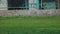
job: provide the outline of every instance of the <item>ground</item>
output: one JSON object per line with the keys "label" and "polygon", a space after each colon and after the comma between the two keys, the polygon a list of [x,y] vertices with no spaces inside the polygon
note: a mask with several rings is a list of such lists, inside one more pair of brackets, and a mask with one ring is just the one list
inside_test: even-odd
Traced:
{"label": "ground", "polygon": [[0,17],[0,34],[60,34],[60,16],[56,16],[44,17],[30,17],[32,16],[26,17],[22,17],[18,16],[20,17]]}

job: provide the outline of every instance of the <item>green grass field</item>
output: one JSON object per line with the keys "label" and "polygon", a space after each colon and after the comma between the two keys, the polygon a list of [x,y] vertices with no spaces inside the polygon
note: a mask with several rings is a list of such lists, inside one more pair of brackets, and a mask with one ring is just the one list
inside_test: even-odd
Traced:
{"label": "green grass field", "polygon": [[0,17],[0,34],[60,34],[60,16],[51,16],[53,17],[49,16],[51,17]]}

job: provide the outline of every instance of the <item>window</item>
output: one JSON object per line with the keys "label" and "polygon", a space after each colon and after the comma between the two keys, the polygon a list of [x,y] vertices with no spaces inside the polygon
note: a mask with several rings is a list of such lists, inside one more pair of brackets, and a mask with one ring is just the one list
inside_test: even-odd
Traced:
{"label": "window", "polygon": [[39,0],[39,9],[57,9],[58,8],[57,5],[58,7],[58,2],[55,0]]}
{"label": "window", "polygon": [[8,0],[8,10],[16,10],[25,9],[29,9],[28,3],[29,4],[28,0]]}

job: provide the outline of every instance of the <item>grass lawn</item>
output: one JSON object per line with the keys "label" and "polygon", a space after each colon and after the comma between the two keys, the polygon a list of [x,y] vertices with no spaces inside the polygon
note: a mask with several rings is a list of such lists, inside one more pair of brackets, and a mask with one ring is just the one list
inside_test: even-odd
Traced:
{"label": "grass lawn", "polygon": [[0,34],[60,34],[60,16],[54,16],[52,17],[0,17]]}

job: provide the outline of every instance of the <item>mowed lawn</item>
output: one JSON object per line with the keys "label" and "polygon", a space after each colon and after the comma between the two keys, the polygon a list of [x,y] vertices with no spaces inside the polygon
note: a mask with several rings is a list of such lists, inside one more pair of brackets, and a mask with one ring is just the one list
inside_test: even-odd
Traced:
{"label": "mowed lawn", "polygon": [[51,17],[0,17],[0,34],[60,34],[60,16],[51,16],[53,17],[49,16]]}

